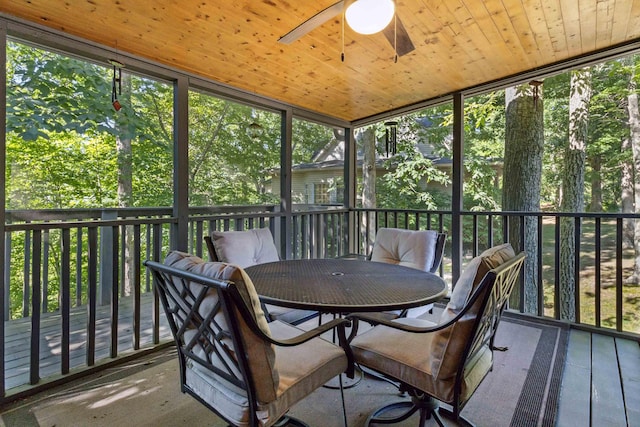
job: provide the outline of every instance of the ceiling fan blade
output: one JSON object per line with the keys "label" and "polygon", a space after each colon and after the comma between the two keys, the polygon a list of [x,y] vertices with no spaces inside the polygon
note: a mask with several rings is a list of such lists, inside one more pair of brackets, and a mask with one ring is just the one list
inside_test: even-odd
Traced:
{"label": "ceiling fan blade", "polygon": [[285,44],[289,44],[303,36],[309,32],[333,18],[342,12],[344,7],[344,0],[341,0],[319,12],[299,25],[279,39],[278,42]]}
{"label": "ceiling fan blade", "polygon": [[396,15],[397,22],[396,23],[397,29],[394,25],[393,21],[382,31],[393,48],[395,46],[397,55],[402,56],[416,49],[412,42],[409,35],[404,26],[400,18]]}

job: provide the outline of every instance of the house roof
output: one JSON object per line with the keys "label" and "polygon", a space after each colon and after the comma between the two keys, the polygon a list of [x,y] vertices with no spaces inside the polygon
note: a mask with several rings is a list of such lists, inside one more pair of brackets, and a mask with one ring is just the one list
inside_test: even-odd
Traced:
{"label": "house roof", "polygon": [[397,0],[397,15],[416,49],[394,60],[394,50],[383,33],[366,36],[356,34],[346,25],[344,35],[345,62],[341,62],[342,28],[340,14],[290,44],[278,43],[279,38],[316,13],[334,4],[336,0],[294,1],[286,0],[170,0],[136,1],[96,0],[2,0],[0,10],[4,15],[30,21],[125,52],[161,63],[256,94],[342,120],[356,121],[472,87],[622,44],[637,43],[640,36],[640,0]]}

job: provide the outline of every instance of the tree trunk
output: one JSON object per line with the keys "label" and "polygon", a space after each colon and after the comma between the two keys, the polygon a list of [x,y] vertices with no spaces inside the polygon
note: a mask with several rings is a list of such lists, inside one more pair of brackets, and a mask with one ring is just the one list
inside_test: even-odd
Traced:
{"label": "tree trunk", "polygon": [[[633,163],[628,161],[623,161],[621,164],[621,205],[622,213],[634,213],[634,194]],[[623,244],[625,248],[629,248],[633,247],[635,221],[632,219],[623,219]],[[621,147],[621,151],[624,152],[632,150],[630,138],[625,138],[622,142]]]}
{"label": "tree trunk", "polygon": [[[584,212],[584,184],[587,129],[589,114],[589,105],[591,97],[591,71],[587,68],[571,72],[571,82],[569,112],[569,139],[565,154],[562,188],[561,212]],[[575,227],[576,223],[573,218],[563,218],[561,222],[560,255],[560,308],[560,317],[565,320],[576,321],[576,307],[575,292],[577,280],[575,276],[575,252]]]}
{"label": "tree trunk", "polygon": [[[132,137],[127,129],[127,114],[132,114],[130,97],[131,91],[131,80],[128,74],[122,73],[122,84],[125,100],[123,109],[118,112],[116,145],[118,177],[117,200],[118,207],[123,208],[132,207],[133,193],[132,182],[133,178],[132,163]],[[133,289],[135,266],[134,267],[133,247],[134,239],[132,226],[125,227],[124,246],[125,255],[124,270],[122,273],[123,283],[122,293],[125,295],[131,295]],[[113,254],[115,260],[119,259],[118,254]]]}
{"label": "tree trunk", "polygon": [[[540,210],[540,195],[544,138],[542,87],[538,87],[536,92],[529,84],[505,89],[506,119],[502,210],[509,211],[536,212]],[[509,240],[516,251],[524,250],[528,255],[524,268],[524,312],[537,313],[538,302],[537,279],[537,242],[538,226],[536,218],[526,218],[523,223],[517,218],[510,218]],[[518,307],[521,299],[520,288],[515,287],[511,297],[511,306]],[[523,230],[524,234],[524,242],[520,242]],[[524,230],[520,228],[524,225]]]}
{"label": "tree trunk", "polygon": [[[635,72],[632,72],[630,77],[628,90],[627,103],[628,116],[630,135],[630,139],[633,156],[634,190],[635,213],[640,213],[640,114],[638,102],[637,86],[635,80]],[[635,221],[634,230],[634,247],[635,253],[633,274],[624,281],[627,284],[639,285],[640,281],[640,221]]]}
{"label": "tree trunk", "polygon": [[[371,126],[365,129],[358,135],[363,147],[363,155],[362,178],[363,182],[362,189],[362,204],[364,209],[375,208],[377,204],[376,199],[376,161],[375,128]],[[375,237],[375,213],[362,216],[361,230],[363,247],[363,253],[368,254],[370,253]],[[366,234],[367,226],[369,227],[369,235]]]}

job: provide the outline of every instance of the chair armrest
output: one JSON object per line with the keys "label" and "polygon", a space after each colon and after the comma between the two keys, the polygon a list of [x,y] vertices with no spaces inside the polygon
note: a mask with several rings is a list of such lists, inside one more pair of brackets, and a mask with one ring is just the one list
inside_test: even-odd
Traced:
{"label": "chair armrest", "polygon": [[[466,315],[480,295],[479,288],[483,285],[488,286],[483,282],[474,293],[466,305],[456,316],[444,323],[438,324],[434,326],[422,327],[402,323],[376,315],[376,313],[354,313],[347,316],[346,319],[353,320],[355,325],[357,325],[358,320],[363,320],[375,326],[378,325],[382,325],[407,332],[420,333],[430,333],[445,329],[450,327]],[[495,276],[494,272],[488,272],[487,276],[491,275]]]}
{"label": "chair armrest", "polygon": [[279,340],[268,336],[259,329],[259,334],[263,339],[275,345],[282,346],[296,346],[317,337],[326,332],[336,329],[338,337],[339,346],[343,349],[347,358],[348,362],[346,374],[349,378],[354,378],[355,366],[355,359],[349,343],[351,337],[347,340],[346,331],[346,327],[352,325],[351,320],[344,318],[336,318],[311,330],[305,332],[292,338]]}
{"label": "chair armrest", "polygon": [[279,339],[268,336],[260,331],[260,336],[265,340],[275,345],[284,346],[295,346],[301,344],[321,335],[322,334],[335,328],[344,328],[351,325],[351,321],[345,318],[336,318],[313,329],[304,332],[294,337],[286,339]]}

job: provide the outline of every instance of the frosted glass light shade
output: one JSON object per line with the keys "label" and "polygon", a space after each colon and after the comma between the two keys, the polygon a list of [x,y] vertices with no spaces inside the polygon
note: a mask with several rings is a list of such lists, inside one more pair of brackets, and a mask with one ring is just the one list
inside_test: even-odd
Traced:
{"label": "frosted glass light shade", "polygon": [[353,30],[361,34],[367,35],[376,33],[383,30],[391,21],[395,12],[395,6],[393,0],[357,0],[346,9],[345,17],[348,24]]}

